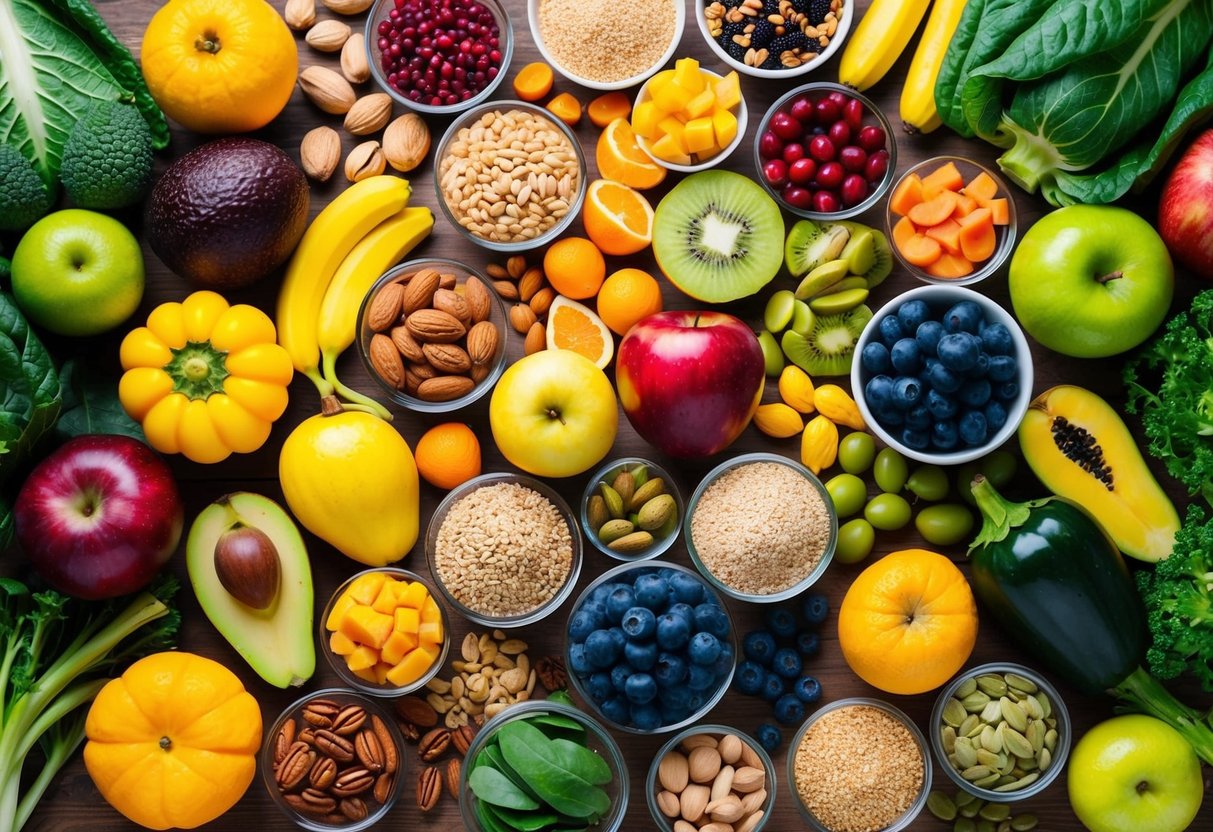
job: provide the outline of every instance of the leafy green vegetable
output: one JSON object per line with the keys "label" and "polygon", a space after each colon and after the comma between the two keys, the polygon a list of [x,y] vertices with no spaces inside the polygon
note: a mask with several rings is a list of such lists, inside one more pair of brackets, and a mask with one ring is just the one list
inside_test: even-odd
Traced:
{"label": "leafy green vegetable", "polygon": [[519,832],[545,832],[560,822],[560,816],[553,812],[547,811],[518,811],[498,806],[493,806],[492,811],[500,820]]}
{"label": "leafy green vegetable", "polygon": [[1180,313],[1169,321],[1164,332],[1145,347],[1126,364],[1124,375],[1128,396],[1126,407],[1129,413],[1140,413],[1150,453],[1164,462],[1170,474],[1185,484],[1192,494],[1200,494],[1213,506],[1213,292],[1213,288],[1196,295],[1188,311]]}
{"label": "leafy green vegetable", "polygon": [[601,785],[610,783],[612,776],[609,765],[598,755],[583,745],[572,742],[566,739],[555,739],[550,743],[551,754],[554,761],[574,774],[592,785]]}
{"label": "leafy green vegetable", "polygon": [[118,398],[116,383],[110,378],[90,368],[82,368],[74,361],[68,360],[61,369],[59,375],[63,398],[62,412],[55,427],[55,435],[62,440],[86,434],[119,434],[147,442],[141,426],[127,415]]}
{"label": "leafy green vegetable", "polygon": [[6,481],[29,456],[36,445],[53,427],[59,414],[62,402],[60,384],[51,358],[9,295],[0,292],[0,483]]}
{"label": "leafy green vegetable", "polygon": [[499,745],[505,761],[523,777],[546,803],[558,812],[576,817],[600,816],[610,810],[611,802],[605,791],[591,785],[584,779],[561,765],[551,752],[551,741],[536,728],[520,720],[502,726],[498,732]]}
{"label": "leafy green vegetable", "polygon": [[469,784],[479,799],[491,805],[523,810],[531,810],[540,808],[540,804],[522,791],[507,777],[494,768],[487,766],[479,766],[470,773]]}

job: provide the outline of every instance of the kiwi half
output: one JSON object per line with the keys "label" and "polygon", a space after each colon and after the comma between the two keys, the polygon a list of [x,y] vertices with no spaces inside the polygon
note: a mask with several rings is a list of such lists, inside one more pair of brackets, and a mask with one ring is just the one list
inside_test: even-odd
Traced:
{"label": "kiwi half", "polygon": [[856,342],[868,321],[874,316],[871,309],[864,304],[842,314],[825,316],[816,316],[811,330],[807,336],[790,329],[782,335],[781,346],[787,358],[811,376],[842,376],[850,372]]}
{"label": "kiwi half", "polygon": [[692,174],[673,188],[658,204],[654,218],[653,249],[659,268],[674,285],[689,296],[708,303],[724,303],[752,295],[772,280],[779,271],[784,228],[781,214],[777,205],[757,183],[737,173],[713,170]]}
{"label": "kiwi half", "polygon": [[851,234],[851,230],[839,223],[819,223],[806,219],[802,219],[794,224],[787,237],[784,247],[784,260],[789,273],[794,277],[799,277],[815,269],[829,261],[839,258]]}
{"label": "kiwi half", "polygon": [[849,221],[838,221],[838,225],[846,227],[851,235],[847,248],[839,257],[846,257],[850,264],[851,273],[866,278],[869,289],[873,289],[885,280],[892,271],[893,257],[887,237],[880,230]]}

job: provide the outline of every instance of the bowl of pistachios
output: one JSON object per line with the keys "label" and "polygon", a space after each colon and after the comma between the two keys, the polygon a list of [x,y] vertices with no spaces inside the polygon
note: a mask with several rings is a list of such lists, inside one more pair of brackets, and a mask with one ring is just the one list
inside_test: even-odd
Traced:
{"label": "bowl of pistachios", "polygon": [[615,459],[597,470],[589,479],[581,504],[581,521],[585,536],[599,551],[617,560],[634,561],[656,558],[668,550],[677,537],[685,511],[684,501],[669,471],[652,461],[637,457]]}

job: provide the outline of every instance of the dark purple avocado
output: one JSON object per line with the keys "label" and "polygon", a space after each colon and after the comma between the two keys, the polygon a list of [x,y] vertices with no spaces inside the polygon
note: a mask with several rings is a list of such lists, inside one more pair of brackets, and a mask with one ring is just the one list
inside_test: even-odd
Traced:
{"label": "dark purple avocado", "polygon": [[208,142],[174,161],[157,182],[148,203],[146,229],[151,248],[172,271],[209,289],[233,289],[247,286],[268,275],[289,257],[308,225],[309,191],[305,176],[293,160],[276,146],[254,139],[235,137]]}

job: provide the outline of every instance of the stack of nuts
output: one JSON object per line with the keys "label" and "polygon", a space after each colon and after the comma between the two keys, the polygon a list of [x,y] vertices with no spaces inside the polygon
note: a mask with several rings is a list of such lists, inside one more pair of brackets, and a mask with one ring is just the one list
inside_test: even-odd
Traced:
{"label": "stack of nuts", "polygon": [[359,704],[318,697],[303,705],[298,714],[286,719],[273,740],[274,775],[276,784],[286,804],[300,814],[311,816],[325,823],[337,825],[362,821],[390,800],[400,762],[400,750],[385,722]]}
{"label": "stack of nuts", "polygon": [[493,282],[494,288],[502,299],[512,303],[509,314],[511,325],[518,333],[525,336],[524,351],[527,356],[546,348],[546,333],[543,321],[557,294],[548,282],[542,268],[538,265],[529,267],[523,255],[516,255],[509,258],[504,266],[492,263],[485,270]]}
{"label": "stack of nuts", "polygon": [[368,361],[383,383],[427,403],[449,401],[465,396],[489,375],[503,345],[497,326],[489,320],[492,300],[485,285],[472,274],[460,286],[455,274],[431,268],[423,268],[401,275],[381,287],[368,305],[366,323],[373,333],[367,348]]}
{"label": "stack of nuts", "polygon": [[[420,765],[416,791],[417,807],[424,812],[430,812],[440,801],[444,791],[457,800],[462,769],[462,761],[475,735],[475,728],[465,724],[452,729],[439,725],[439,713],[423,699],[412,696],[397,700],[395,707],[402,731],[416,742]],[[451,749],[457,756],[441,761]]]}
{"label": "stack of nuts", "polygon": [[684,738],[677,748],[668,752],[658,763],[656,802],[663,815],[671,820],[673,832],[748,832],[758,826],[766,814],[769,795],[766,789],[766,770],[758,753],[748,741],[736,734],[699,733]]}

